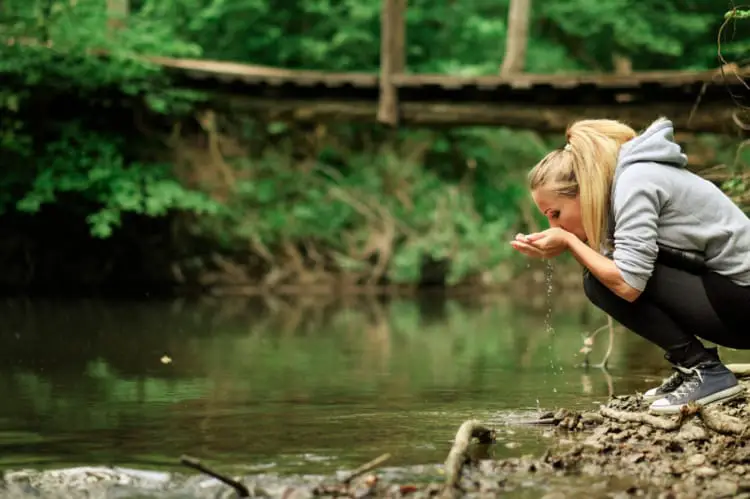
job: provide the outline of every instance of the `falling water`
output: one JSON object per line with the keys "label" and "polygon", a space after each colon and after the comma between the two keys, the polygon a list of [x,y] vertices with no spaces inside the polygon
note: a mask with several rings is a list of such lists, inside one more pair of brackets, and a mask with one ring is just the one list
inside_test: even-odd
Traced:
{"label": "falling water", "polygon": [[553,290],[552,281],[554,267],[551,259],[546,259],[545,273],[546,291],[546,301],[547,309],[545,319],[545,326],[546,332],[554,334],[554,330],[551,324],[552,302],[551,303],[552,288]]}
{"label": "falling water", "polygon": [[[552,335],[554,335],[554,330],[551,319],[552,309],[552,290],[553,288],[552,281],[554,269],[553,263],[551,259],[546,259],[545,273],[546,291],[546,303],[545,328],[546,332],[550,334],[550,340]],[[550,368],[555,369],[553,356],[550,356]],[[552,344],[551,340],[548,348],[552,350]],[[562,371],[562,366],[560,366],[558,370]]]}

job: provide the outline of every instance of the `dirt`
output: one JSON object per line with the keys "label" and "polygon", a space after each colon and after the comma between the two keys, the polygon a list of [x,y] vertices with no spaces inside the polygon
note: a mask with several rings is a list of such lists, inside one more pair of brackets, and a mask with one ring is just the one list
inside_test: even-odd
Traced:
{"label": "dirt", "polygon": [[[271,497],[283,499],[307,499],[315,496],[378,497],[448,498],[463,497],[535,497],[549,499],[576,497],[599,498],[650,497],[662,499],[715,498],[729,497],[750,499],[750,446],[746,426],[750,421],[750,408],[745,397],[701,409],[693,407],[676,416],[645,416],[647,405],[639,396],[614,397],[599,411],[580,413],[563,409],[544,415],[537,423],[548,427],[545,431],[554,433],[555,443],[543,455],[497,460],[488,459],[487,446],[474,443],[469,447],[456,487],[446,487],[442,465],[416,467],[408,470],[381,468],[364,470],[356,477],[342,473],[328,477],[283,477],[258,475],[238,478],[252,497]],[[101,468],[78,468],[69,470],[5,472],[1,497],[66,497],[70,498],[183,497],[228,498],[238,496],[232,488],[204,474],[148,472],[133,470]],[[621,421],[621,419],[644,418],[644,422]]]}

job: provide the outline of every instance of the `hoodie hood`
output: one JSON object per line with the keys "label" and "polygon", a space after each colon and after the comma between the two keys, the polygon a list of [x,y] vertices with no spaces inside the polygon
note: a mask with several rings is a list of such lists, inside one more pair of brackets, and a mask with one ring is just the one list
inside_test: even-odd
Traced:
{"label": "hoodie hood", "polygon": [[631,140],[622,145],[619,153],[617,169],[618,175],[624,169],[635,163],[658,163],[684,169],[687,165],[687,157],[682,151],[681,146],[674,141],[674,131],[672,121],[662,118],[653,123],[643,132]]}
{"label": "hoodie hood", "polygon": [[[660,118],[654,122],[645,130],[634,138],[622,145],[619,154],[611,191],[612,200],[614,199],[615,189],[619,177],[629,166],[639,163],[656,163],[681,169],[685,168],[688,163],[687,156],[682,152],[682,148],[674,140],[674,132],[673,123],[665,118]],[[614,235],[614,208],[610,212],[608,228],[610,243]],[[609,255],[609,250],[604,253]]]}

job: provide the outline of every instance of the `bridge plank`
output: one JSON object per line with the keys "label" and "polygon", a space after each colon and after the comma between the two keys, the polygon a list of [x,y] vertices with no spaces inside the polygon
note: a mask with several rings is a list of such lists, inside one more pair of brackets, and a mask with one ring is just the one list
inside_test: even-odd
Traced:
{"label": "bridge plank", "polygon": [[[605,89],[632,89],[651,85],[667,88],[675,88],[699,84],[722,84],[723,76],[719,70],[702,71],[647,71],[628,74],[595,73],[523,74],[508,76],[493,75],[483,76],[458,76],[438,74],[392,74],[389,79],[399,89],[419,89],[425,87],[434,87],[452,90],[474,87],[486,90],[505,88],[520,90],[528,90],[539,85],[562,89],[572,89],[587,85]],[[148,57],[147,59],[164,67],[189,72],[190,76],[202,73],[205,77],[218,76],[233,77],[238,81],[249,84],[264,83],[275,81],[303,86],[320,85],[332,87],[347,84],[361,88],[378,87],[379,78],[377,74],[349,72],[345,73],[334,73],[321,71],[284,69],[266,66],[219,61],[191,59],[179,59],[164,57]],[[750,68],[727,68],[725,75],[730,84],[739,84],[739,77],[750,77]]]}

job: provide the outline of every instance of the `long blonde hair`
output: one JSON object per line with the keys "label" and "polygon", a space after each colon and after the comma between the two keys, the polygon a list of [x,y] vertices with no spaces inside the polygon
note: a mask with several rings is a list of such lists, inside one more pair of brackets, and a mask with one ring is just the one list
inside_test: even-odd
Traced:
{"label": "long blonde hair", "polygon": [[589,119],[578,121],[569,126],[566,133],[567,143],[564,148],[550,152],[529,172],[528,179],[530,189],[534,190],[540,187],[545,187],[560,195],[568,197],[580,196],[581,218],[588,245],[599,252],[606,238],[610,205],[610,194],[620,148],[626,142],[634,138],[637,134],[633,128],[618,121],[605,119]]}

